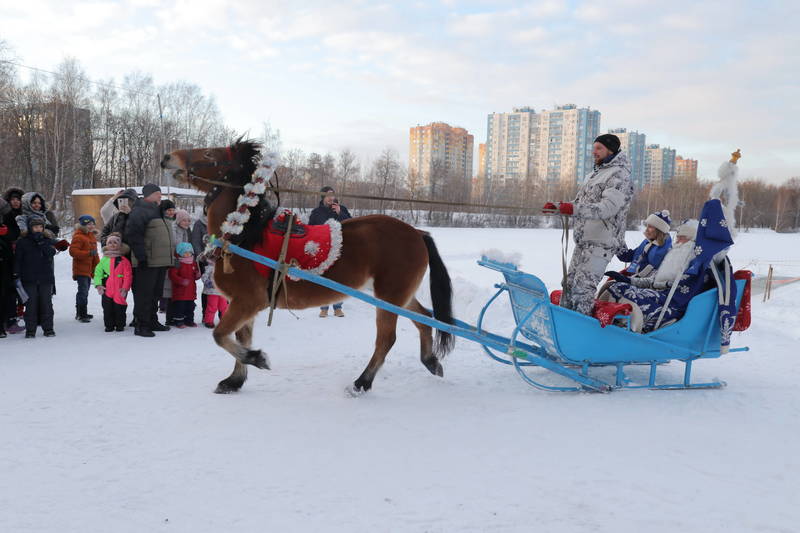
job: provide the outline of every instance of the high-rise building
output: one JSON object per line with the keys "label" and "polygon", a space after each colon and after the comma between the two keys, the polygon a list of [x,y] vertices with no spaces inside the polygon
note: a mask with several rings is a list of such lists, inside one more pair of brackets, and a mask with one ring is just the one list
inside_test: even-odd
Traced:
{"label": "high-rise building", "polygon": [[646,146],[645,155],[644,179],[645,185],[659,185],[672,180],[675,170],[675,163],[676,151],[668,147],[663,148],[656,144],[651,144]]}
{"label": "high-rise building", "polygon": [[592,142],[599,132],[600,112],[570,104],[537,113],[530,107],[515,108],[509,113],[493,113],[487,116],[486,177],[489,184],[511,180],[523,179],[573,185],[592,170]]}
{"label": "high-rise building", "polygon": [[421,179],[422,185],[428,187],[430,183],[431,172],[436,168],[441,171],[456,176],[464,181],[467,191],[471,183],[473,168],[473,148],[474,138],[465,129],[451,126],[441,122],[435,122],[425,126],[418,126],[410,128],[409,147],[409,172],[415,172]]}
{"label": "high-rise building", "polygon": [[485,179],[486,171],[486,143],[480,143],[478,147],[478,179]]}
{"label": "high-rise building", "polygon": [[548,183],[559,183],[563,185],[573,185],[582,181],[593,168],[592,145],[599,132],[601,112],[587,108],[579,108],[573,104],[568,104],[540,113],[538,137],[540,141],[537,153],[537,166],[540,177],[546,179]]}
{"label": "high-rise building", "polygon": [[696,181],[697,179],[698,162],[694,159],[685,159],[678,155],[675,159],[675,166],[674,179],[684,181]]}
{"label": "high-rise building", "polygon": [[485,171],[487,181],[492,184],[499,183],[509,180],[525,179],[536,175],[536,170],[533,166],[536,146],[536,137],[538,133],[538,117],[532,108],[527,107],[513,108],[512,113],[490,113],[487,120],[487,139],[485,151],[486,166]]}
{"label": "high-rise building", "polygon": [[621,140],[621,150],[626,152],[631,163],[631,178],[636,188],[641,189],[645,183],[645,163],[646,135],[637,131],[627,131],[626,128],[617,128],[615,129],[609,129],[608,133],[616,135]]}

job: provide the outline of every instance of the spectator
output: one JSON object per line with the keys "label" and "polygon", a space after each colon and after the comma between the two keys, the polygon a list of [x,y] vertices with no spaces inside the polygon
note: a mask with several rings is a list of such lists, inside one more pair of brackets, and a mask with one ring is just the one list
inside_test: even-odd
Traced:
{"label": "spectator", "polygon": [[[0,228],[6,228],[0,231],[0,238],[5,246],[5,254],[12,254],[7,267],[8,271],[13,275],[13,258],[15,242],[19,239],[21,232],[16,220],[18,216],[22,215],[21,200],[24,193],[22,189],[12,187],[5,191],[2,200],[5,205],[0,211]],[[5,332],[14,334],[25,330],[17,322],[18,310],[23,308],[16,289],[5,291],[0,302],[0,320],[5,321],[0,325]]]}
{"label": "spectator", "polygon": [[81,215],[78,220],[69,249],[69,253],[73,258],[73,279],[77,282],[78,288],[76,295],[76,314],[75,319],[83,323],[89,323],[94,316],[88,313],[88,294],[94,272],[99,261],[97,247],[97,231],[95,225],[95,219],[89,215]]}
{"label": "spectator", "polygon": [[203,322],[206,328],[214,328],[214,317],[218,312],[221,319],[228,307],[228,302],[225,296],[218,290],[213,279],[215,267],[215,261],[212,257],[206,260],[206,267],[201,277],[203,284],[203,294],[206,298],[206,307],[203,314]]}
{"label": "spectator", "polygon": [[195,261],[191,244],[187,242],[182,242],[176,245],[176,252],[179,257],[179,265],[169,270],[169,276],[173,285],[173,315],[176,327],[181,328],[198,326],[193,319],[195,307],[196,293],[196,281],[201,278],[199,267]]}
{"label": "spectator", "polygon": [[134,300],[135,334],[144,337],[154,337],[154,331],[168,331],[169,327],[159,323],[157,319],[157,302],[162,293],[166,270],[174,265],[174,253],[173,234],[169,222],[163,218],[160,207],[161,191],[157,185],[150,183],[143,186],[143,198],[137,200],[128,218],[125,235],[125,240],[131,247],[134,272],[133,286]]}
{"label": "spectator", "polygon": [[29,226],[25,218],[35,215],[42,217],[45,221],[45,235],[49,238],[54,238],[58,236],[60,232],[60,228],[54,214],[47,209],[43,196],[36,192],[30,192],[23,194],[21,200],[21,206],[22,214],[17,219],[17,224],[23,234]]}
{"label": "spectator", "polygon": [[[329,186],[324,186],[320,191],[322,198],[318,206],[311,213],[309,217],[309,225],[318,225],[325,224],[328,220],[333,219],[341,222],[352,217],[348,210],[344,205],[340,205],[336,197],[334,189]],[[344,317],[342,301],[333,305],[334,309],[334,315],[338,317]],[[321,307],[319,316],[323,318],[327,317],[329,308],[328,306]]]}
{"label": "spectator", "polygon": [[[173,234],[173,243],[176,244],[183,242],[190,243],[191,239],[191,218],[188,212],[184,210],[175,210],[175,220],[172,226]],[[166,312],[165,324],[171,326],[176,324],[173,316],[172,297],[172,286],[171,279],[167,276],[164,283],[164,289],[162,293],[162,298],[160,302],[160,309]],[[164,202],[161,203],[163,208]]]}
{"label": "spectator", "polygon": [[[192,228],[191,237],[191,242],[197,258],[201,273],[204,274],[207,263],[206,257],[204,253],[206,245],[207,229],[207,206],[204,204],[201,216],[196,220]],[[207,307],[207,295],[204,290],[201,295],[202,315],[204,318]]]}
{"label": "spectator", "polygon": [[4,338],[7,336],[6,329],[6,325],[8,318],[8,307],[6,303],[12,295],[16,294],[14,287],[13,274],[14,268],[13,259],[12,245],[5,240],[3,232],[8,230],[6,226],[0,226],[0,338]]}
{"label": "spectator", "polygon": [[133,274],[131,264],[125,256],[127,246],[122,244],[122,237],[117,233],[111,233],[106,240],[106,244],[103,248],[103,257],[95,268],[93,283],[101,297],[105,332],[121,331],[125,329],[127,305],[127,294],[131,287]]}
{"label": "spectator", "polygon": [[161,210],[164,218],[173,221],[175,220],[176,212],[176,207],[173,201],[167,199],[163,199],[160,203]]}
{"label": "spectator", "polygon": [[138,197],[135,189],[126,189],[119,192],[107,202],[113,210],[113,214],[107,219],[103,213],[103,208],[101,208],[101,217],[103,217],[104,225],[100,235],[100,245],[105,247],[107,236],[114,232],[124,235],[126,224],[133,205],[136,201]]}
{"label": "spectator", "polygon": [[26,338],[35,338],[37,326],[41,326],[46,337],[54,337],[52,299],[55,284],[53,266],[53,258],[56,253],[55,240],[46,236],[44,232],[46,223],[44,218],[34,213],[26,217],[27,226],[24,237],[17,242],[15,254],[15,273],[27,298],[25,312]]}

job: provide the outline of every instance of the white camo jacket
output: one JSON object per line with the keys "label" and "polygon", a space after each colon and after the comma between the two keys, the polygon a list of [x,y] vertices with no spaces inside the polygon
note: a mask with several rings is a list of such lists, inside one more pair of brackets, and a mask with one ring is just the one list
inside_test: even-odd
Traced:
{"label": "white camo jacket", "polygon": [[577,246],[586,245],[600,246],[608,250],[615,252],[625,247],[625,230],[627,216],[634,192],[631,176],[631,165],[626,153],[620,152],[609,162],[598,166],[588,175],[579,189],[574,201],[574,240]]}

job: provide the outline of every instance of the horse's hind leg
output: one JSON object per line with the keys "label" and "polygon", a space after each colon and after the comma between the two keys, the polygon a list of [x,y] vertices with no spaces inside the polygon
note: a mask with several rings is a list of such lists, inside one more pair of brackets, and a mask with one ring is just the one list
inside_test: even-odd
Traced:
{"label": "horse's hind leg", "polygon": [[370,390],[376,374],[384,362],[386,356],[394,344],[396,339],[396,331],[397,315],[379,308],[376,311],[377,334],[374,354],[367,366],[360,376],[353,384],[353,391],[358,394]]}
{"label": "horse's hind leg", "polygon": [[[412,323],[417,327],[420,337],[420,358],[423,365],[433,374],[440,377],[443,377],[443,368],[438,359],[433,352],[433,328],[427,325],[412,320]],[[413,298],[406,307],[407,309],[431,317],[431,313],[420,304],[416,298]]]}
{"label": "horse's hind leg", "polygon": [[[236,359],[233,371],[229,377],[219,382],[215,392],[221,394],[236,392],[241,389],[247,378],[247,365]],[[252,318],[236,331],[235,335],[237,340],[243,347],[249,349],[251,346],[254,320]]]}
{"label": "horse's hind leg", "polygon": [[269,362],[264,352],[252,349],[248,346],[244,346],[230,336],[249,324],[249,335],[246,328],[242,335],[236,335],[243,339],[249,339],[252,334],[252,321],[259,308],[249,302],[249,306],[234,299],[213,332],[215,342],[233,356],[239,362],[252,365],[262,369],[270,369]]}

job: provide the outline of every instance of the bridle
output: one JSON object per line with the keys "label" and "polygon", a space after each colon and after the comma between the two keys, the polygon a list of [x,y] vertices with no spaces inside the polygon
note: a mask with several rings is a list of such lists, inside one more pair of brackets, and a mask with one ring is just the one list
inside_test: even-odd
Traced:
{"label": "bridle", "polygon": [[[199,161],[193,162],[191,159],[191,150],[187,151],[186,160],[186,170],[189,182],[192,186],[198,181],[212,185],[212,189],[207,193],[204,199],[204,204],[209,207],[216,199],[224,188],[240,190],[244,190],[244,185],[230,183],[229,181],[232,171],[244,169],[242,163],[234,160],[232,146],[226,147],[226,157],[224,161],[212,160],[214,161]],[[212,179],[199,176],[195,174],[195,170],[203,168],[217,168],[217,179]],[[269,187],[268,190],[273,189],[280,205],[280,198],[277,190],[277,173],[275,173],[276,187]]]}

